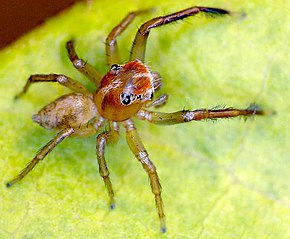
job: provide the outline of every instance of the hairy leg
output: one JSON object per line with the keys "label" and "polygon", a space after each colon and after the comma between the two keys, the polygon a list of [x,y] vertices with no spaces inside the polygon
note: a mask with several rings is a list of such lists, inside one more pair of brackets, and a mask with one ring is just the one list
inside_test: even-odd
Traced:
{"label": "hairy leg", "polygon": [[97,86],[99,86],[99,83],[102,78],[102,76],[97,70],[97,69],[82,59],[79,58],[75,51],[73,41],[71,40],[66,43],[66,46],[69,58],[73,65],[77,70],[83,74],[89,79]]}
{"label": "hairy leg", "polygon": [[15,100],[19,98],[28,91],[29,87],[34,83],[45,82],[56,82],[74,91],[79,92],[84,94],[88,94],[90,93],[86,88],[85,86],[84,86],[80,83],[64,75],[50,74],[38,74],[34,75],[31,75],[27,81],[26,84],[21,92],[15,96]]}
{"label": "hairy leg", "polygon": [[149,158],[149,156],[134,126],[134,124],[131,120],[127,120],[124,124],[124,125],[126,129],[126,138],[129,146],[131,150],[135,156],[142,165],[144,169],[147,173],[149,177],[151,188],[153,193],[155,197],[155,201],[160,221],[161,231],[166,233],[165,216],[163,206],[163,204],[161,194],[161,187],[156,169],[156,168],[153,163]]}
{"label": "hairy leg", "polygon": [[114,210],[115,204],[114,193],[109,175],[110,173],[107,167],[106,161],[105,158],[105,148],[106,144],[117,140],[118,138],[118,132],[116,128],[114,129],[110,128],[110,130],[106,132],[104,132],[98,135],[97,140],[96,153],[97,151],[97,158],[99,166],[99,171],[100,175],[103,179],[104,182],[107,189],[110,200],[110,208]]}
{"label": "hairy leg", "polygon": [[163,125],[169,125],[194,121],[206,119],[211,119],[226,118],[242,116],[264,115],[266,113],[257,106],[253,104],[248,107],[249,108],[243,109],[228,108],[222,109],[200,109],[192,111],[188,110],[184,110],[171,113],[165,113],[148,111],[143,109],[138,112],[137,117],[142,120],[146,120],[151,123]]}
{"label": "hairy leg", "polygon": [[192,16],[200,12],[209,13],[207,14],[214,15],[220,15],[229,14],[231,13],[227,11],[222,9],[202,7],[199,7],[195,6],[197,7],[192,7],[181,11],[164,16],[154,18],[148,21],[141,26],[136,35],[132,47],[131,51],[130,60],[133,60],[138,59],[144,62],[145,52],[147,40],[151,29],[157,27],[179,20],[183,19],[187,17]]}
{"label": "hairy leg", "polygon": [[27,166],[21,171],[19,175],[12,180],[7,183],[7,187],[10,187],[23,178],[31,171],[40,160],[44,159],[45,156],[49,153],[59,144],[66,138],[69,137],[73,132],[74,134],[74,130],[73,128],[69,128],[61,131],[50,141],[41,149],[33,159],[33,160],[29,162]]}
{"label": "hairy leg", "polygon": [[107,64],[109,67],[113,64],[117,64],[120,63],[118,48],[117,44],[116,39],[128,26],[134,19],[136,16],[147,12],[150,10],[144,10],[142,11],[137,11],[129,13],[116,27],[114,27],[107,37],[106,40],[106,50]]}

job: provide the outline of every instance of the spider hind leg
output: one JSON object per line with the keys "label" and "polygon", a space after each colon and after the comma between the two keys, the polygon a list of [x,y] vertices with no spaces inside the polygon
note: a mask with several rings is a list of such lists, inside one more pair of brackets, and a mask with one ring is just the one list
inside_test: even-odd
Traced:
{"label": "spider hind leg", "polygon": [[52,140],[51,140],[42,148],[40,150],[37,154],[17,176],[6,184],[7,187],[11,187],[12,186],[26,176],[36,165],[40,160],[44,159],[47,154],[48,154],[59,144],[66,138],[70,136],[70,135],[74,133],[74,129],[70,128],[60,131]]}

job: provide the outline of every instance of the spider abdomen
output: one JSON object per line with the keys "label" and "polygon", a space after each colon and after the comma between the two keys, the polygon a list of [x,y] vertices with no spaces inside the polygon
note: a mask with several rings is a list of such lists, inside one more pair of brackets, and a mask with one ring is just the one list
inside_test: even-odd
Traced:
{"label": "spider abdomen", "polygon": [[70,93],[59,98],[51,103],[47,105],[43,108],[36,114],[32,116],[33,121],[48,129],[62,129],[67,128],[82,129],[86,127],[90,127],[88,124],[90,120],[98,116],[97,108],[94,103],[91,95],[87,95],[79,93]]}

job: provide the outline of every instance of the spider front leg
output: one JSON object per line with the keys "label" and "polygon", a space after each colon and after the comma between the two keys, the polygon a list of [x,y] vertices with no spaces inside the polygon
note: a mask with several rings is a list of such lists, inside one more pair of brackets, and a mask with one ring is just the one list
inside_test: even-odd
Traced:
{"label": "spider front leg", "polygon": [[65,129],[60,132],[50,141],[41,149],[33,159],[33,160],[29,162],[27,166],[23,169],[19,175],[12,180],[7,183],[7,187],[10,187],[23,178],[33,169],[40,160],[44,159],[45,156],[49,153],[59,144],[66,138],[70,136],[70,135],[74,133],[74,129],[72,128],[67,128],[69,129]]}
{"label": "spider front leg", "polygon": [[99,83],[102,78],[102,76],[96,69],[96,68],[91,65],[87,62],[86,62],[82,59],[79,58],[75,51],[73,41],[71,40],[66,43],[66,46],[69,58],[73,65],[77,70],[83,74],[89,79],[97,86],[99,86]]}
{"label": "spider front leg", "polygon": [[114,193],[109,175],[110,173],[107,167],[106,161],[105,158],[105,148],[106,144],[117,140],[118,138],[118,130],[115,126],[115,129],[110,128],[109,132],[104,132],[98,135],[97,140],[96,153],[97,151],[97,158],[99,166],[99,173],[103,180],[107,189],[110,200],[110,208],[113,209],[115,208],[115,204]]}
{"label": "spider front leg", "polygon": [[192,16],[200,12],[209,13],[207,14],[215,15],[219,15],[230,14],[230,12],[222,9],[214,8],[203,7],[199,7],[195,6],[197,7],[192,7],[175,13],[160,17],[154,18],[148,21],[141,26],[136,35],[133,43],[131,51],[130,60],[140,59],[144,63],[146,45],[149,34],[151,29],[154,28],[171,23],[172,22],[183,19],[187,17]]}
{"label": "spider front leg", "polygon": [[242,116],[247,116],[247,117],[255,115],[263,115],[266,113],[258,107],[260,106],[253,104],[248,107],[249,108],[243,109],[228,108],[222,109],[200,109],[192,111],[188,110],[184,110],[171,113],[154,112],[142,109],[138,112],[137,117],[142,120],[146,120],[151,123],[163,125],[169,125],[188,122],[192,121],[196,121],[206,119],[211,119],[226,118]]}
{"label": "spider front leg", "polygon": [[80,83],[64,75],[50,74],[38,74],[34,75],[31,75],[27,81],[26,84],[21,92],[15,96],[15,100],[19,98],[28,91],[29,87],[34,83],[45,82],[56,82],[74,91],[79,92],[85,94],[89,94],[90,92]]}
{"label": "spider front leg", "polygon": [[116,27],[114,27],[107,37],[106,40],[106,50],[107,64],[109,67],[113,64],[120,63],[118,48],[117,44],[116,39],[128,26],[134,19],[136,16],[147,12],[150,10],[144,10],[142,11],[137,11],[129,13]]}
{"label": "spider front leg", "polygon": [[142,165],[144,169],[147,173],[149,177],[151,189],[155,197],[155,202],[157,209],[160,222],[161,230],[162,232],[166,232],[165,216],[164,212],[162,199],[161,194],[161,187],[156,169],[156,168],[153,163],[149,158],[149,156],[134,126],[134,123],[130,120],[124,121],[124,125],[126,129],[126,136],[127,142],[131,150],[135,156]]}

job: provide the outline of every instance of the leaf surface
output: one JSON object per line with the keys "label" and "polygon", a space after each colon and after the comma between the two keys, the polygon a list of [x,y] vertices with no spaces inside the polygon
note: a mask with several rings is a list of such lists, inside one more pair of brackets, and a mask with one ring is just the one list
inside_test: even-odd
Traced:
{"label": "leaf surface", "polygon": [[[210,108],[219,105],[233,106],[243,108],[254,102],[258,103],[268,112],[275,110],[277,114],[246,120],[239,119],[197,122],[167,127],[161,127],[143,122],[136,123],[144,144],[157,168],[160,176],[167,219],[168,232],[162,238],[290,238],[290,168],[289,147],[290,143],[289,58],[289,2],[281,0],[270,1],[218,1],[199,1],[195,4],[224,8],[238,12],[245,12],[248,17],[207,18],[201,15],[151,31],[146,52],[146,63],[161,74],[164,83],[161,92],[170,94],[166,106],[157,110],[168,112],[184,109]],[[129,11],[155,7],[155,12],[138,18],[118,40],[120,50],[124,63],[128,58],[131,44],[137,28],[143,22],[155,16],[167,14],[190,6],[193,2],[159,1],[113,1],[109,0],[77,4],[69,10],[51,19],[10,46],[0,52],[0,103],[1,167],[0,208],[0,238],[160,238],[158,220],[147,176],[127,147],[123,130],[119,142],[106,148],[106,157],[116,195],[116,210],[109,211],[107,192],[99,175],[95,152],[95,137],[67,139],[50,154],[21,182],[9,189],[4,184],[19,172],[41,147],[52,138],[55,133],[46,130],[31,122],[31,115],[57,97],[69,91],[55,84],[34,84],[23,98],[14,103],[13,97],[21,90],[29,76],[36,73],[63,73],[79,81],[93,90],[93,86],[73,68],[67,57],[65,42],[75,38],[77,53],[104,74],[107,70],[105,59],[104,41],[109,32]]]}

